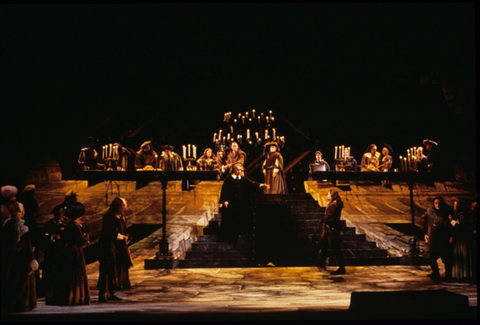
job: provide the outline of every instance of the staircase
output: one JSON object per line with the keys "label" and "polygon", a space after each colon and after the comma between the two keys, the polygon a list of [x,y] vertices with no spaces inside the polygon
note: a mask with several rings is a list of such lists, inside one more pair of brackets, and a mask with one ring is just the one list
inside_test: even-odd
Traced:
{"label": "staircase", "polygon": [[[271,263],[277,266],[316,266],[319,254],[320,240],[322,232],[322,226],[319,222],[325,211],[325,207],[320,207],[310,194],[289,194],[284,195],[257,195],[254,200],[255,222],[255,228],[254,235],[240,236],[236,249],[232,244],[218,242],[217,237],[221,219],[221,214],[216,214],[214,218],[204,230],[204,236],[198,236],[198,241],[192,244],[191,250],[187,251],[184,260],[180,260],[178,267],[183,268],[249,267],[264,265]],[[388,257],[387,250],[377,248],[376,243],[367,241],[364,234],[356,234],[355,227],[348,227],[342,219],[342,232],[340,236],[343,255],[347,266],[376,265],[394,265],[403,264],[401,258]],[[327,264],[333,266],[339,265],[330,248],[327,253]]]}

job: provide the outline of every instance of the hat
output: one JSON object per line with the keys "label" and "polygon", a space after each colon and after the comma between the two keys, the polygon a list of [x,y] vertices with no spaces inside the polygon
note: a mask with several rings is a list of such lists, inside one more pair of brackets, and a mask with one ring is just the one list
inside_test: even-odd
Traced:
{"label": "hat", "polygon": [[381,147],[383,148],[381,149],[386,148],[389,150],[389,154],[392,155],[393,151],[390,145],[384,143]]}
{"label": "hat", "polygon": [[76,219],[84,215],[85,213],[85,207],[82,203],[78,202],[73,202],[67,206],[65,213],[65,215],[71,219]]}
{"label": "hat", "polygon": [[141,145],[140,149],[144,149],[142,148],[147,145],[151,145],[151,141],[147,141],[145,142]]}
{"label": "hat", "polygon": [[35,189],[35,185],[33,184],[29,184],[31,185],[28,185],[24,188],[22,192],[27,192]]}
{"label": "hat", "polygon": [[60,208],[64,209],[62,208],[64,208],[64,204],[63,203],[58,205],[57,205],[54,207],[53,208],[51,212],[51,214],[56,215],[57,215]]}
{"label": "hat", "polygon": [[265,145],[265,147],[266,149],[270,147],[271,146],[275,146],[277,149],[277,151],[280,151],[280,148],[277,142],[271,141],[273,142],[267,142]]}
{"label": "hat", "polygon": [[168,150],[173,151],[174,147],[173,145],[165,145],[164,148],[164,150]]}
{"label": "hat", "polygon": [[323,155],[321,151],[319,150],[318,149],[315,153],[315,156],[318,152],[318,154]]}
{"label": "hat", "polygon": [[16,187],[11,185],[6,185],[1,188],[1,193],[4,198],[8,199],[16,195],[18,191]]}
{"label": "hat", "polygon": [[424,139],[426,140],[423,140],[423,144],[426,145],[428,143],[432,145],[438,146],[438,143],[434,141],[428,139]]}

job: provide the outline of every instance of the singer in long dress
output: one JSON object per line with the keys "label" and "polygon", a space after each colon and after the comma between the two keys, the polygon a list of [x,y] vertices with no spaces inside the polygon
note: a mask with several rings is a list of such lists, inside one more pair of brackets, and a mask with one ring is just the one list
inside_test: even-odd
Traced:
{"label": "singer in long dress", "polygon": [[266,158],[263,164],[262,168],[265,178],[265,183],[271,186],[268,188],[264,188],[264,194],[287,194],[287,189],[285,176],[283,168],[284,168],[284,161],[282,156],[279,151],[280,149],[276,142],[269,142],[265,144],[265,148],[268,153]]}

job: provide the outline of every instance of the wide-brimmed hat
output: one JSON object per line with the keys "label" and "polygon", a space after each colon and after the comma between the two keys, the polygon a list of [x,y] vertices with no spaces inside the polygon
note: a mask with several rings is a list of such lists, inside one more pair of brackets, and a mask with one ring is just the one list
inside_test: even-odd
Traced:
{"label": "wide-brimmed hat", "polygon": [[140,149],[144,149],[142,148],[147,145],[151,145],[151,141],[145,141],[140,147]]}
{"label": "wide-brimmed hat", "polygon": [[382,144],[381,148],[384,149],[382,148],[387,148],[389,150],[389,154],[392,155],[393,151],[392,147],[390,145],[383,143],[385,144]]}
{"label": "wide-brimmed hat", "polygon": [[266,148],[264,149],[268,149],[272,146],[275,146],[277,149],[277,151],[280,151],[280,148],[277,142],[273,141],[269,142],[267,142],[264,147]]}
{"label": "wide-brimmed hat", "polygon": [[64,214],[71,219],[76,219],[84,215],[85,213],[85,207],[82,203],[78,202],[73,202],[68,205]]}
{"label": "wide-brimmed hat", "polygon": [[432,145],[438,146],[438,143],[434,141],[429,139],[425,139],[424,141],[423,139],[423,144],[426,145],[428,143]]}
{"label": "wide-brimmed hat", "polygon": [[168,150],[173,151],[174,147],[173,145],[165,145],[164,148],[164,150]]}

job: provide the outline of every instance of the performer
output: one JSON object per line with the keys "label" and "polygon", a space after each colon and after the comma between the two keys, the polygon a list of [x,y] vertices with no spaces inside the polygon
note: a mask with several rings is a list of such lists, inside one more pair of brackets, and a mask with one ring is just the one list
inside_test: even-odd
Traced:
{"label": "performer", "polygon": [[2,228],[1,273],[1,306],[2,312],[22,312],[31,310],[36,308],[37,302],[35,276],[34,272],[38,269],[39,265],[37,261],[34,257],[33,251],[28,234],[29,230],[23,218],[25,213],[24,206],[20,203],[13,200],[5,204],[8,211],[8,217],[5,221]]}
{"label": "performer", "polygon": [[262,184],[251,180],[243,176],[244,168],[240,162],[232,166],[234,173],[226,178],[222,186],[219,203],[222,205],[221,212],[221,227],[219,240],[231,243],[236,247],[239,235],[252,232],[253,227],[253,214],[251,204],[251,196],[254,191],[261,188],[269,188],[269,184]]}
{"label": "performer", "polygon": [[[319,150],[315,152],[315,160],[314,162],[309,164],[309,173],[312,173],[316,171],[329,171],[330,169],[328,162],[322,159],[322,154]],[[309,176],[308,178],[309,182],[313,180],[312,176]]]}
{"label": "performer", "polygon": [[452,274],[452,259],[453,249],[452,245],[453,241],[450,222],[448,216],[453,213],[450,208],[449,208],[442,197],[436,197],[434,200],[434,205],[431,207],[423,214],[424,222],[422,229],[424,234],[425,244],[424,248],[426,261],[431,267],[432,271],[428,276],[435,280],[440,280],[439,268],[437,262],[440,257],[445,265],[445,280],[447,281],[451,280]]}
{"label": "performer", "polygon": [[343,202],[336,190],[331,189],[328,193],[327,198],[327,205],[324,216],[320,221],[323,225],[323,231],[320,244],[321,250],[319,265],[320,267],[325,268],[325,263],[327,255],[327,250],[329,245],[331,246],[340,267],[335,271],[330,273],[334,275],[346,274],[345,263],[340,245],[340,239],[341,225],[340,220],[341,216],[341,212],[344,206]]}
{"label": "performer", "polygon": [[82,225],[83,222],[82,217],[85,213],[85,208],[83,204],[78,202],[74,202],[67,207],[65,214],[69,220],[61,235],[62,247],[53,269],[51,276],[50,286],[47,287],[45,304],[50,305],[62,305],[64,306],[85,305],[90,305],[90,292],[89,288],[83,247],[89,243],[88,235],[83,232]]}
{"label": "performer", "polygon": [[99,277],[97,287],[99,290],[99,302],[105,302],[108,300],[113,300],[118,301],[123,299],[115,295],[115,291],[130,289],[131,285],[129,278],[129,268],[133,265],[128,247],[131,236],[126,231],[126,218],[124,213],[127,208],[127,203],[125,199],[117,196],[111,203],[109,211],[103,216],[102,225],[102,229],[99,241],[100,253],[100,260]]}
{"label": "performer", "polygon": [[[393,151],[391,147],[387,144],[382,144],[382,153],[380,157],[380,163],[379,170],[384,171],[388,171],[388,172],[392,170],[393,160],[393,156],[392,158]],[[381,180],[382,186],[392,189],[391,188],[391,182],[388,180]]]}
{"label": "performer", "polygon": [[437,152],[438,143],[434,141],[427,139],[423,140],[423,142],[428,153],[426,159],[426,168],[427,172],[438,171],[438,161],[439,163]]}
{"label": "performer", "polygon": [[135,169],[138,170],[154,170],[157,166],[157,153],[153,150],[152,146],[151,141],[145,141],[141,146],[135,158]]}
{"label": "performer", "polygon": [[97,152],[94,147],[95,143],[96,142],[94,137],[90,136],[87,140],[86,146],[82,147],[80,153],[78,162],[82,165],[88,170],[97,170],[98,168],[98,164],[99,156]]}
{"label": "performer", "polygon": [[427,158],[423,153],[423,147],[418,147],[417,150],[416,160],[417,164],[417,170],[420,171],[424,172],[427,170],[426,163]]}
{"label": "performer", "polygon": [[217,151],[216,162],[216,167],[220,175],[220,179],[224,180],[228,175],[226,172],[227,172],[226,168],[227,162],[226,156],[224,150],[219,150]]}
{"label": "performer", "polygon": [[361,165],[361,171],[376,171],[378,170],[379,162],[379,158],[380,154],[377,150],[377,146],[374,144],[372,144],[368,146],[368,147],[362,158]]}
{"label": "performer", "polygon": [[267,156],[262,166],[262,168],[265,178],[265,183],[269,185],[269,188],[264,188],[264,194],[287,194],[287,189],[284,171],[283,169],[284,165],[283,157],[279,152],[280,148],[276,142],[269,142],[265,144],[265,148],[267,152]]}
{"label": "performer", "polygon": [[237,142],[232,142],[231,145],[231,152],[228,154],[227,159],[227,164],[225,168],[227,173],[230,173],[230,170],[234,164],[239,163],[243,165],[241,166],[245,166],[246,160],[246,153],[240,149]]}
{"label": "performer", "polygon": [[1,206],[2,226],[6,220],[11,218],[10,213],[8,209],[8,205],[13,202],[16,202],[17,200],[16,196],[18,191],[17,187],[9,185],[6,185],[1,188],[1,199],[2,201]]}
{"label": "performer", "polygon": [[182,159],[177,153],[173,152],[174,146],[170,145],[166,145],[164,148],[164,151],[161,156],[159,162],[159,169],[163,171],[171,171],[182,170],[183,168]]}
{"label": "performer", "polygon": [[203,171],[212,171],[217,170],[217,162],[213,154],[213,152],[211,148],[206,148],[208,149],[205,149],[203,154],[197,161],[198,170]]}
{"label": "performer", "polygon": [[449,216],[453,232],[453,256],[452,279],[461,282],[472,282],[475,276],[474,264],[473,260],[476,259],[475,248],[476,243],[475,238],[473,217],[468,206],[465,201],[461,199],[454,200],[454,214]]}

